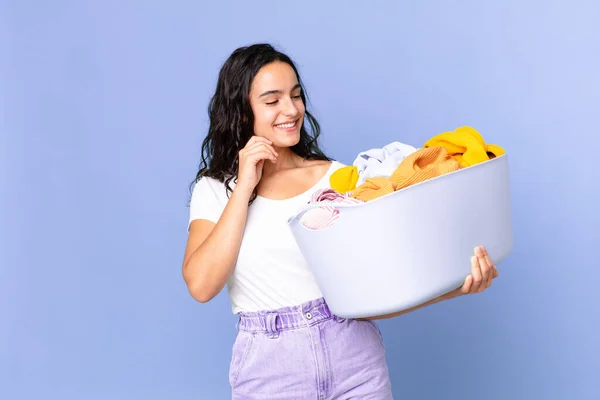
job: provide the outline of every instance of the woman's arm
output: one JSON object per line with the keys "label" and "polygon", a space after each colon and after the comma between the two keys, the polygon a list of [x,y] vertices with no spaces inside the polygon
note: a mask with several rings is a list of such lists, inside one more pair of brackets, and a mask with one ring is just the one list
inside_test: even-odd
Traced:
{"label": "woman's arm", "polygon": [[359,318],[359,320],[374,320],[391,318],[399,316],[416,310],[451,298],[458,297],[456,296],[452,296],[448,293],[440,296],[422,304],[416,306],[399,312],[388,314],[373,317]]}
{"label": "woman's arm", "polygon": [[206,220],[195,220],[191,222],[183,263],[183,276],[192,297],[200,302],[207,302],[217,295],[224,287],[235,266],[242,240],[247,218],[248,204],[251,192],[245,191],[236,187],[233,192],[221,216],[216,224]]}
{"label": "woman's arm", "polygon": [[189,291],[193,298],[200,302],[208,302],[222,290],[234,269],[240,249],[247,218],[249,200],[255,188],[262,176],[262,171],[265,160],[276,161],[278,155],[275,151],[270,140],[261,137],[253,136],[239,153],[239,169],[237,183],[219,219],[216,224],[206,220],[195,220],[191,222],[183,263],[183,275]]}

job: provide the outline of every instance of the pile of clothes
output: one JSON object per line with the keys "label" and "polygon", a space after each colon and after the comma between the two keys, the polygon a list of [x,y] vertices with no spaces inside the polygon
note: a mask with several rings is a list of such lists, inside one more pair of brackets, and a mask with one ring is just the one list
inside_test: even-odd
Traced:
{"label": "pile of clothes", "polygon": [[[326,201],[337,203],[357,204],[369,201],[394,192],[423,181],[486,161],[504,154],[504,150],[500,146],[493,144],[486,144],[479,132],[469,126],[462,126],[451,132],[445,132],[435,136],[425,142],[423,148],[417,149],[412,146],[398,142],[393,142],[380,149],[373,149],[360,153],[351,165],[337,170],[330,177],[330,189],[321,189],[314,193],[308,204]],[[301,217],[300,222],[309,229],[322,229],[332,225],[338,217],[339,211],[333,206],[313,207]]]}

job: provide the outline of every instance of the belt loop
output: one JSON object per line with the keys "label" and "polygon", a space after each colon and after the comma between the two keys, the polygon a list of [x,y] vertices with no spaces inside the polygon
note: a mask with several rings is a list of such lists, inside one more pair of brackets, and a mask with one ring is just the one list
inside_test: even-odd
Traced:
{"label": "belt loop", "polygon": [[266,316],[266,328],[270,338],[276,338],[280,335],[279,334],[276,323],[277,321],[278,314],[276,313],[268,313]]}

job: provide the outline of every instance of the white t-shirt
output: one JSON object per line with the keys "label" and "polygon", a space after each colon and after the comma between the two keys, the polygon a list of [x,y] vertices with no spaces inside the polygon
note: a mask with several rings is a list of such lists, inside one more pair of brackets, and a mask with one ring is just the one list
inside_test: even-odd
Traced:
{"label": "white t-shirt", "polygon": [[[298,305],[308,301],[322,297],[311,271],[300,251],[286,221],[306,204],[316,190],[330,187],[329,178],[333,172],[345,165],[334,160],[326,174],[312,188],[301,194],[292,198],[283,200],[274,200],[258,196],[249,207],[246,225],[239,254],[235,268],[227,283],[228,291],[233,313],[269,310]],[[196,219],[204,219],[217,223],[228,201],[225,185],[214,178],[202,177],[193,188],[190,206],[190,222]],[[236,185],[232,182],[230,186],[232,190]]]}

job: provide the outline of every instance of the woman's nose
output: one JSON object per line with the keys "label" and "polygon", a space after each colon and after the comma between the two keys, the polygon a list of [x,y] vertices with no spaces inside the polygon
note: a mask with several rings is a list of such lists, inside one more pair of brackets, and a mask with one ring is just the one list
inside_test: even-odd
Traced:
{"label": "woman's nose", "polygon": [[293,100],[294,99],[288,99],[285,103],[284,110],[284,114],[290,116],[296,116],[300,113],[299,112],[298,108]]}

